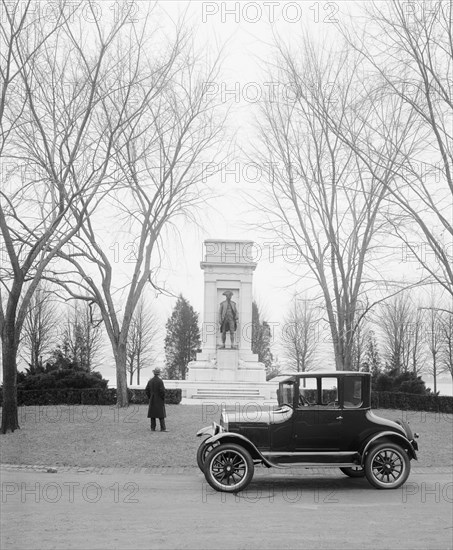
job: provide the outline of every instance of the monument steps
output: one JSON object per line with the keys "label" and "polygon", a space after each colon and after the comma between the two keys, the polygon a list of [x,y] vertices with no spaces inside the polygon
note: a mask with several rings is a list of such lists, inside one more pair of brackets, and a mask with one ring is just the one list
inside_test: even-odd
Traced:
{"label": "monument steps", "polygon": [[209,388],[204,389],[198,387],[196,393],[192,395],[192,399],[227,399],[231,398],[236,399],[264,399],[264,396],[260,395],[260,389],[230,388]]}
{"label": "monument steps", "polygon": [[226,389],[215,388],[217,389],[202,389],[198,388],[196,393],[192,395],[192,399],[264,399],[264,396],[260,395],[260,390],[256,390],[236,389],[230,388]]}

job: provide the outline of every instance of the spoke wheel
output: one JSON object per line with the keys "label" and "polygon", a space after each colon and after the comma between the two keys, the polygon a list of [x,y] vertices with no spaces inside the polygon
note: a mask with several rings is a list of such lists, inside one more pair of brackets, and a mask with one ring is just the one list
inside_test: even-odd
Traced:
{"label": "spoke wheel", "polygon": [[243,490],[250,482],[253,476],[254,470],[254,464],[249,452],[239,445],[233,444],[222,444],[210,451],[206,458],[204,469],[205,477],[210,486],[219,491],[234,493]]}
{"label": "spoke wheel", "polygon": [[206,459],[206,458],[209,453],[214,447],[219,446],[218,442],[214,443],[210,443],[208,444],[204,441],[203,441],[198,448],[197,453],[197,464],[200,470],[204,473],[204,467]]}
{"label": "spoke wheel", "polygon": [[365,471],[362,467],[358,466],[356,467],[341,467],[340,469],[343,473],[349,477],[354,478],[361,478],[365,476]]}
{"label": "spoke wheel", "polygon": [[383,443],[372,448],[367,457],[365,463],[365,470],[368,481],[374,486],[381,489],[394,489],[400,487],[408,478],[410,471],[410,461],[406,452],[403,448],[396,444],[390,443]]}

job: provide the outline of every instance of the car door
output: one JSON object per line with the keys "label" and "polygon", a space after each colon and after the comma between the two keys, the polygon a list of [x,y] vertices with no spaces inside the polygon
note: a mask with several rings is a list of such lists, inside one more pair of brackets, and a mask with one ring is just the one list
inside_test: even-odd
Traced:
{"label": "car door", "polygon": [[370,430],[370,423],[367,417],[367,410],[369,403],[366,398],[368,390],[367,382],[362,375],[355,375],[342,377],[342,386],[340,390],[342,410],[341,450],[358,450],[362,441],[367,435]]}
{"label": "car door", "polygon": [[[338,385],[337,378],[316,378],[316,392],[313,387],[310,392],[305,388],[299,387],[300,394],[303,396],[294,412],[293,419],[293,448],[295,452],[338,451],[340,447],[342,416],[337,397],[337,389]],[[314,386],[314,383],[307,379],[306,386]]]}
{"label": "car door", "polygon": [[[269,427],[270,434],[271,452],[286,452],[292,450],[293,426],[293,412],[285,422],[271,424]],[[279,405],[289,405],[292,409],[294,406],[295,394],[297,386],[295,379],[288,379],[279,386]]]}

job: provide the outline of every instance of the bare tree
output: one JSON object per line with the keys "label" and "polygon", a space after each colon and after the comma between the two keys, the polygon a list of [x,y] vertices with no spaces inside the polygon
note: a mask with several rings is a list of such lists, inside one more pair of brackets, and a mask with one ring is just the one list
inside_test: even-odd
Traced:
{"label": "bare tree", "polygon": [[[97,58],[93,58],[85,80],[85,93],[89,98],[84,109],[71,109],[69,99],[67,107],[73,118],[63,131],[55,125],[65,125],[58,115],[52,118],[46,109],[49,105],[49,94],[61,89],[61,80],[54,88],[50,79],[52,72],[50,61],[62,36],[68,34],[69,24],[79,5],[64,1],[54,7],[54,17],[47,20],[39,15],[32,2],[7,2],[2,0],[2,18],[0,24],[2,89],[0,99],[0,124],[1,128],[0,151],[2,159],[2,187],[0,191],[0,227],[3,257],[0,266],[0,330],[2,342],[3,384],[3,409],[1,433],[18,428],[16,387],[17,355],[21,332],[30,301],[45,270],[54,259],[60,247],[70,241],[77,228],[70,224],[69,205],[79,200],[81,194],[87,191],[86,186],[75,188],[71,183],[71,177],[93,106],[93,95],[104,52]],[[80,95],[73,96],[73,106],[80,101]],[[86,205],[91,201],[87,192]],[[35,153],[39,150],[43,153],[41,157]],[[108,39],[103,46],[108,47]]]}
{"label": "bare tree", "polygon": [[132,385],[134,374],[136,375],[136,383],[140,386],[140,374],[143,369],[148,368],[155,358],[156,353],[155,342],[159,329],[157,318],[147,304],[142,294],[138,302],[132,318],[127,345],[127,368],[130,378],[130,385]]}
{"label": "bare tree", "polygon": [[[0,122],[8,124],[7,139],[2,144],[2,156],[14,167],[7,172],[1,192],[0,226],[8,261],[0,266],[2,285],[7,298],[1,300],[0,323],[2,338],[4,381],[2,432],[17,429],[16,368],[17,348],[25,314],[30,300],[40,280],[55,271],[55,261],[63,248],[67,249],[72,239],[81,229],[88,213],[92,214],[106,192],[111,189],[114,179],[109,162],[115,144],[136,113],[121,109],[118,94],[125,93],[126,83],[114,85],[114,76],[129,51],[118,47],[120,32],[133,33],[133,28],[125,25],[129,18],[128,10],[102,27],[97,24],[86,26],[76,4],[64,2],[51,6],[57,12],[53,22],[28,9],[25,19],[19,17],[18,4],[4,3],[6,18],[1,21],[1,36],[8,53],[2,60],[3,91]],[[119,110],[115,125],[109,125],[104,116],[108,101],[115,104]],[[97,20],[96,5],[90,0],[83,3],[83,14],[90,14],[92,21]],[[11,88],[11,74],[17,75],[19,90],[10,91],[6,102],[4,90]]]}
{"label": "bare tree", "polygon": [[[399,153],[398,143],[409,129],[401,122],[399,112],[390,101],[385,107],[375,102],[372,86],[364,77],[362,69],[356,59],[346,51],[337,55],[332,51],[321,53],[312,42],[304,40],[302,52],[292,52],[281,45],[271,80],[280,82],[295,93],[286,102],[267,99],[264,103],[260,127],[261,147],[255,152],[262,164],[270,167],[264,191],[265,227],[278,234],[283,244],[292,246],[299,255],[302,265],[309,268],[303,275],[314,278],[322,293],[332,338],[337,370],[351,369],[355,331],[366,311],[358,314],[358,303],[365,291],[374,288],[379,270],[376,260],[385,254],[377,249],[385,224],[383,213],[387,191],[385,182],[393,177],[393,164]],[[354,149],[334,133],[332,121],[352,134],[370,140],[369,151],[374,160],[373,171],[356,155]],[[383,118],[391,120],[394,141],[373,140],[366,128],[380,123]],[[389,155],[387,162],[381,162],[384,149]]]}
{"label": "bare tree", "polygon": [[[73,266],[74,271],[68,273],[61,284],[72,297],[90,300],[98,305],[112,348],[116,366],[117,399],[119,406],[128,406],[127,381],[127,344],[134,311],[147,283],[158,289],[157,275],[164,251],[162,244],[168,232],[182,219],[193,219],[197,206],[206,200],[204,162],[215,159],[217,145],[223,129],[223,119],[216,119],[213,109],[215,99],[209,96],[209,89],[205,83],[214,79],[217,71],[217,59],[207,74],[202,74],[183,27],[178,27],[174,38],[165,52],[160,41],[158,47],[144,35],[136,48],[129,48],[122,64],[118,63],[113,82],[122,82],[123,74],[127,84],[120,87],[120,102],[108,98],[103,104],[103,117],[107,128],[117,128],[119,119],[125,115],[129,120],[116,140],[111,142],[116,178],[114,189],[104,198],[104,204],[108,206],[108,214],[101,217],[90,212],[86,217],[77,238],[72,241],[73,251],[59,251],[59,256]],[[102,234],[97,229],[107,218],[123,237],[128,239],[123,248],[128,249],[126,274],[120,270],[116,259],[109,254]],[[157,60],[150,59],[144,52],[159,50]],[[75,209],[73,215],[80,216]]]}
{"label": "bare tree", "polygon": [[401,294],[390,301],[381,305],[378,323],[383,333],[384,345],[384,355],[388,368],[401,372],[406,371],[408,366],[408,352],[407,335],[409,334],[410,322],[410,303],[407,294]]}
{"label": "bare tree", "polygon": [[443,313],[440,306],[441,298],[436,297],[433,289],[431,296],[429,306],[425,311],[426,323],[427,329],[424,334],[428,350],[431,357],[431,364],[429,368],[429,373],[433,376],[434,393],[437,393],[437,378],[442,369],[440,362],[441,355],[446,342],[445,339],[446,335],[445,330]]}
{"label": "bare tree", "polygon": [[319,342],[319,315],[312,301],[303,299],[298,299],[294,296],[293,303],[283,323],[282,339],[286,357],[290,367],[297,372],[307,372],[315,368],[314,361],[316,352]]}
{"label": "bare tree", "polygon": [[411,308],[411,319],[407,337],[407,344],[408,348],[407,352],[408,358],[407,357],[408,370],[411,370],[415,374],[420,374],[425,369],[426,349],[425,333],[426,327],[426,318],[425,311],[419,305]]}
{"label": "bare tree", "polygon": [[63,332],[63,345],[67,355],[78,368],[91,372],[96,367],[96,356],[98,355],[102,341],[102,335],[101,324],[94,318],[93,305],[83,301],[80,302],[75,302],[68,313],[66,325]]}
{"label": "bare tree", "polygon": [[[451,73],[453,69],[453,4],[449,2],[432,2],[429,9],[400,0],[385,2],[367,2],[366,32],[359,36],[349,37],[350,27],[343,26],[344,34],[348,36],[349,42],[367,63],[374,79],[381,89],[381,101],[399,101],[405,120],[412,120],[412,133],[401,148],[401,154],[393,165],[393,178],[381,179],[370,163],[369,168],[384,185],[399,208],[400,216],[394,224],[395,233],[401,238],[408,255],[413,256],[443,288],[453,295],[453,220],[451,207],[453,199],[453,136],[452,129],[453,103],[451,91]],[[369,165],[370,158],[367,140],[357,139],[333,123],[339,136]],[[372,128],[368,123],[367,128],[383,138],[393,139],[387,124]],[[382,163],[387,162],[389,155],[382,149]]]}
{"label": "bare tree", "polygon": [[439,372],[448,372],[453,380],[453,314],[446,312],[442,312],[442,322],[441,326],[442,342],[442,346],[440,358],[440,368]]}
{"label": "bare tree", "polygon": [[53,294],[45,284],[40,284],[31,298],[29,304],[24,321],[20,346],[25,354],[27,362],[29,366],[30,373],[35,374],[42,366],[42,357],[50,351],[56,335],[56,331],[59,321],[59,315],[57,306]]}
{"label": "bare tree", "polygon": [[366,354],[367,338],[368,332],[366,328],[365,323],[361,322],[361,323],[357,325],[354,336],[353,346],[352,353],[351,370],[360,371],[366,361]]}
{"label": "bare tree", "polygon": [[424,366],[424,334],[425,324],[422,309],[413,303],[408,293],[402,293],[381,305],[377,322],[382,330],[385,350],[384,355],[388,368],[398,373],[412,371],[418,375]]}

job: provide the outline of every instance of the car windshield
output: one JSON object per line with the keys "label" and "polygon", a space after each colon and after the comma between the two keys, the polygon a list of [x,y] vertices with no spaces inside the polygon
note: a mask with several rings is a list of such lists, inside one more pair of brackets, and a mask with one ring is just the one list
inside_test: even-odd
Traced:
{"label": "car windshield", "polygon": [[293,405],[294,398],[295,386],[294,380],[287,380],[279,385],[279,389],[277,390],[278,396],[278,401],[279,405]]}

